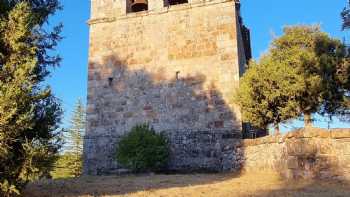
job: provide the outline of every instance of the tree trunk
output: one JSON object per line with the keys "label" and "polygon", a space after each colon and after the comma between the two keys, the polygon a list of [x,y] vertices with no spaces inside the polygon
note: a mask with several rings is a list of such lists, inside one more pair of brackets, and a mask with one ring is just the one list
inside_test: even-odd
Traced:
{"label": "tree trunk", "polygon": [[274,127],[274,134],[276,135],[280,135],[280,131],[279,124],[275,124]]}
{"label": "tree trunk", "polygon": [[307,128],[312,128],[313,126],[312,118],[311,114],[307,113],[305,113],[304,116],[304,127]]}

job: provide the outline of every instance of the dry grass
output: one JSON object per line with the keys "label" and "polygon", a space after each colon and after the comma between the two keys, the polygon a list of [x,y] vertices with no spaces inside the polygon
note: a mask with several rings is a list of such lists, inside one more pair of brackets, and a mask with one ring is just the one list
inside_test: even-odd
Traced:
{"label": "dry grass", "polygon": [[84,197],[107,196],[158,197],[164,196],[183,197],[198,197],[202,196],[209,197],[246,197],[251,196],[264,197],[283,197],[287,196],[304,197],[333,197],[350,196],[350,185],[344,182],[332,181],[301,181],[285,182],[280,179],[276,174],[267,172],[259,172],[239,175],[235,174],[202,174],[180,175],[146,175],[118,177],[114,176],[94,177],[84,177],[76,179],[59,180],[51,181],[42,181],[30,184],[25,191],[25,196],[36,197]]}

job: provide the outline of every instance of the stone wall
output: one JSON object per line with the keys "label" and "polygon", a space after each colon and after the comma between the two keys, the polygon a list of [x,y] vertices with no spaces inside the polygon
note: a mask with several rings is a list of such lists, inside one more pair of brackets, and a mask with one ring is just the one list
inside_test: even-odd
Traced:
{"label": "stone wall", "polygon": [[175,133],[181,133],[185,130],[192,134],[198,131],[242,130],[240,111],[232,100],[235,88],[239,86],[239,79],[244,70],[246,61],[240,28],[238,10],[235,0],[193,0],[185,4],[170,6],[164,6],[164,0],[149,0],[149,10],[136,13],[127,13],[126,0],[92,0],[92,11],[90,23],[90,39],[89,62],[87,116],[87,129],[84,146],[84,172],[91,174],[112,171],[119,167],[115,159],[115,149],[119,138],[137,124],[148,123],[154,127],[156,131],[171,131]]}
{"label": "stone wall", "polygon": [[290,178],[317,178],[350,180],[350,129],[335,129],[330,131],[319,129],[308,129],[306,132],[303,130],[294,131],[283,136],[272,136],[251,140],[244,140],[243,144],[244,154],[244,159],[242,162],[243,170],[247,171],[268,170],[278,171],[283,177]]}
{"label": "stone wall", "polygon": [[185,130],[183,131],[174,131],[166,132],[167,136],[170,141],[170,159],[168,167],[170,171],[191,172],[192,171],[199,172],[197,171],[210,172],[235,171],[240,169],[243,153],[236,150],[240,150],[242,137],[240,131],[224,130],[209,130],[191,131]]}
{"label": "stone wall", "polygon": [[[211,172],[234,171],[239,170],[241,166],[241,162],[243,158],[241,135],[241,131],[227,130],[219,130],[177,130],[173,131],[169,130],[163,132],[169,141],[170,149],[170,159],[166,170],[178,172]],[[97,175],[117,173],[122,168],[115,159],[115,154],[111,154],[106,161],[105,154],[99,154],[102,153],[115,152],[116,148],[121,136],[107,136],[99,136],[95,138],[87,138],[85,144],[89,146],[84,148],[92,151],[96,151],[85,155],[87,157],[84,159],[90,162],[85,170],[89,170],[88,174],[92,174]],[[91,160],[90,156],[94,156]]]}

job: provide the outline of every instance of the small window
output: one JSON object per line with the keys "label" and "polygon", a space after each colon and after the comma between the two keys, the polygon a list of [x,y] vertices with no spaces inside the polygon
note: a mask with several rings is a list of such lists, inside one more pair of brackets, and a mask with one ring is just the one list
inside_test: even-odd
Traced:
{"label": "small window", "polygon": [[128,12],[137,12],[144,11],[148,10],[148,0],[127,0],[127,8]]}
{"label": "small window", "polygon": [[173,5],[182,4],[188,3],[188,0],[165,0],[164,3],[165,6],[169,6]]}
{"label": "small window", "polygon": [[180,78],[180,71],[177,71],[176,74],[176,80],[179,80]]}

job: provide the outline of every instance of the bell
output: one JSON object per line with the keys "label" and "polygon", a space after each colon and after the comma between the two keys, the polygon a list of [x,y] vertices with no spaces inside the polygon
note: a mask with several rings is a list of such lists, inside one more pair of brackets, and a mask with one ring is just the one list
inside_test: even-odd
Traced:
{"label": "bell", "polygon": [[136,12],[143,11],[148,9],[148,4],[147,0],[132,0],[131,3],[132,1],[131,8],[133,12]]}
{"label": "bell", "polygon": [[172,5],[183,4],[188,3],[188,0],[168,0],[169,4]]}

